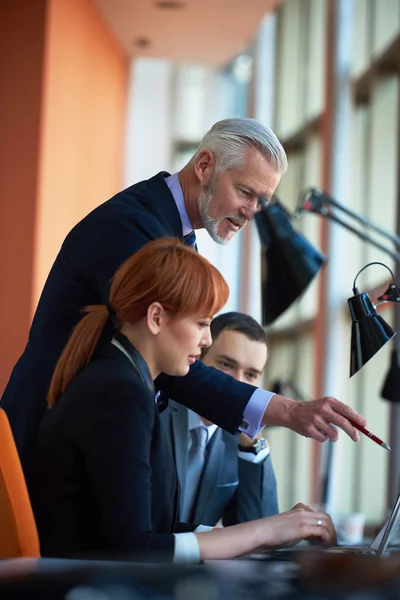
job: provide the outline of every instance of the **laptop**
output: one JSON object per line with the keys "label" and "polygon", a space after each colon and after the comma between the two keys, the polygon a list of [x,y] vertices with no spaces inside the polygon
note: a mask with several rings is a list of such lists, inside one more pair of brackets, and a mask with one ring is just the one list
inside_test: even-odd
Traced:
{"label": "laptop", "polygon": [[293,560],[293,553],[300,552],[317,551],[337,553],[373,554],[379,557],[383,556],[386,551],[392,535],[396,530],[400,520],[400,493],[387,521],[369,545],[359,545],[355,546],[345,545],[339,545],[328,548],[323,548],[310,544],[301,545],[289,548],[285,548],[267,551],[259,554],[250,554],[251,558],[262,560]]}
{"label": "laptop", "polygon": [[400,516],[400,494],[399,494],[391,513],[388,519],[376,536],[368,546],[355,546],[339,545],[327,549],[328,552],[346,552],[353,553],[372,554],[381,557],[386,551],[392,535],[396,530],[399,524]]}

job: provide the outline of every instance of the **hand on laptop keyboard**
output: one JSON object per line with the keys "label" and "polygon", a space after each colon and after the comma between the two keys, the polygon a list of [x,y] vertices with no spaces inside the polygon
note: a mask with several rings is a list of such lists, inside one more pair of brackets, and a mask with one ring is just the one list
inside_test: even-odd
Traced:
{"label": "hand on laptop keyboard", "polygon": [[[328,547],[336,543],[336,531],[330,516],[324,512],[312,510],[309,506],[299,503],[289,511],[264,519],[271,529],[271,547],[275,547],[286,548],[291,547],[303,540],[314,541],[318,541],[323,547]],[[268,544],[266,544],[264,550],[268,550]]]}

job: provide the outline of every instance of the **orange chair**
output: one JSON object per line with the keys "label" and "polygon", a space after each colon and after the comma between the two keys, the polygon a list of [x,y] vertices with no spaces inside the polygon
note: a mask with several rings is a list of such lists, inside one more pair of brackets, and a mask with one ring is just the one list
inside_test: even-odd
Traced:
{"label": "orange chair", "polygon": [[25,480],[8,419],[4,410],[0,408],[0,559],[4,559],[20,557],[40,557],[40,548],[37,530]]}

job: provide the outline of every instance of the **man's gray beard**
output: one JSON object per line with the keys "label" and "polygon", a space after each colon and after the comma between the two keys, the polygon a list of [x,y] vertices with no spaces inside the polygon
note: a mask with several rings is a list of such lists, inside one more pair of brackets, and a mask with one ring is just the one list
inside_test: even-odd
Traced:
{"label": "man's gray beard", "polygon": [[210,211],[210,207],[213,197],[215,188],[214,181],[211,181],[209,186],[202,190],[198,198],[198,206],[200,217],[202,224],[212,239],[217,243],[221,245],[227,245],[234,235],[234,232],[225,238],[221,237],[218,233],[219,227],[224,218],[212,218],[209,213]]}

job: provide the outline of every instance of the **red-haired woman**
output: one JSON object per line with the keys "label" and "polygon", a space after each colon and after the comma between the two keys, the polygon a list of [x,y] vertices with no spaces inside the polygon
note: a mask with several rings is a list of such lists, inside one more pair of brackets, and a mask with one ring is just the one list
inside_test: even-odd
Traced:
{"label": "red-haired woman", "polygon": [[269,547],[316,535],[328,545],[334,538],[333,524],[327,515],[300,509],[261,520],[212,531],[177,533],[178,490],[174,462],[160,423],[153,380],[162,372],[172,375],[185,376],[203,348],[211,343],[209,327],[212,316],[226,304],[229,292],[227,284],[218,270],[196,252],[173,238],[165,238],[147,244],[120,267],[113,278],[108,305],[86,306],[86,314],[76,327],[57,365],[49,390],[48,400],[50,408],[45,415],[39,434],[34,495],[34,506],[43,556],[128,557],[144,560],[161,559],[196,562],[200,559],[236,557],[261,546]]}

